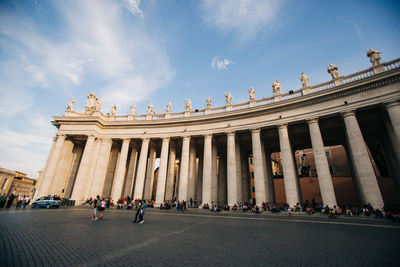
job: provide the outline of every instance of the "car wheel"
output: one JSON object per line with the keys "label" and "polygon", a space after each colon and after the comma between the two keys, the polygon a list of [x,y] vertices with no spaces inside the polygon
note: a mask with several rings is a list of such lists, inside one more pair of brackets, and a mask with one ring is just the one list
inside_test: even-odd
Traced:
{"label": "car wheel", "polygon": [[50,207],[50,204],[47,204],[46,208],[49,209],[50,209],[51,205]]}
{"label": "car wheel", "polygon": [[35,208],[35,205],[33,204],[32,203],[31,208]]}

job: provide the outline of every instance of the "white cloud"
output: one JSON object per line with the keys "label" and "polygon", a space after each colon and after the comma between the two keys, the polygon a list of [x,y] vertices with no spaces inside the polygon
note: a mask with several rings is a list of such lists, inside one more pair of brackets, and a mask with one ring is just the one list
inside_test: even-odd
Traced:
{"label": "white cloud", "polygon": [[219,59],[219,57],[215,55],[211,62],[210,66],[215,69],[219,70],[223,69],[228,70],[228,66],[232,64],[234,64],[234,62],[233,62],[229,59],[223,58],[225,59]]}
{"label": "white cloud", "polygon": [[127,8],[129,12],[136,16],[143,17],[143,13],[141,9],[140,8],[140,4],[141,0],[123,0],[122,2],[125,7],[126,8]]}
{"label": "white cloud", "polygon": [[250,39],[260,32],[266,29],[278,16],[279,11],[285,0],[238,0],[234,1],[230,0],[203,0],[202,3],[203,18],[205,22],[223,32],[235,32],[241,41],[244,41]]}

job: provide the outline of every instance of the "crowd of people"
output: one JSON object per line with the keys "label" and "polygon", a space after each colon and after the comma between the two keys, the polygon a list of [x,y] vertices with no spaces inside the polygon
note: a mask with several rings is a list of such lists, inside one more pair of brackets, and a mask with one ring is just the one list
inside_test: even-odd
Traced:
{"label": "crowd of people", "polygon": [[13,205],[15,205],[16,208],[21,208],[21,206],[24,210],[28,204],[29,206],[30,200],[29,196],[23,195],[15,195],[13,194],[7,195],[4,193],[0,195],[0,209],[4,208],[8,209]]}

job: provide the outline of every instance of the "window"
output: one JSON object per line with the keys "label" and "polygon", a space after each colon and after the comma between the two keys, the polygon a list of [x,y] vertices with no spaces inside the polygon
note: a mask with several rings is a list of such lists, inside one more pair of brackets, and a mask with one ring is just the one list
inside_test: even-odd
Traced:
{"label": "window", "polygon": [[329,158],[331,157],[330,151],[326,151],[326,157]]}

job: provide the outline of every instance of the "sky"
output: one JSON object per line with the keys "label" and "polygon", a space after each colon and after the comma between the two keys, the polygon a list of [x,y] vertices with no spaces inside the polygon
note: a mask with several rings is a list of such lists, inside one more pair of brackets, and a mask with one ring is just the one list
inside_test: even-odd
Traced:
{"label": "sky", "polygon": [[331,79],[326,70],[330,63],[338,65],[341,76],[371,67],[365,52],[371,47],[382,52],[382,61],[389,61],[400,57],[400,1],[379,0],[375,1],[259,0],[176,0],[106,0],[58,1],[0,0],[0,167],[27,173],[29,177],[37,178],[39,170],[43,168],[54,136],[57,130],[51,123],[53,116],[63,115],[68,103],[75,98],[74,110],[83,110],[87,96],[91,91],[104,101],[102,112],[108,114],[113,104],[117,104],[117,115],[128,115],[131,103],[137,106],[136,114],[146,114],[147,104],[152,103],[156,112],[165,112],[166,106],[171,100],[173,112],[184,111],[184,99],[190,97],[194,109],[204,109],[208,95],[212,99],[214,107],[225,106],[224,92],[231,91],[234,104],[248,101],[248,89],[254,86],[256,98],[272,97],[272,82],[279,78],[283,93],[301,88],[300,75],[304,71],[309,77],[311,86]]}

